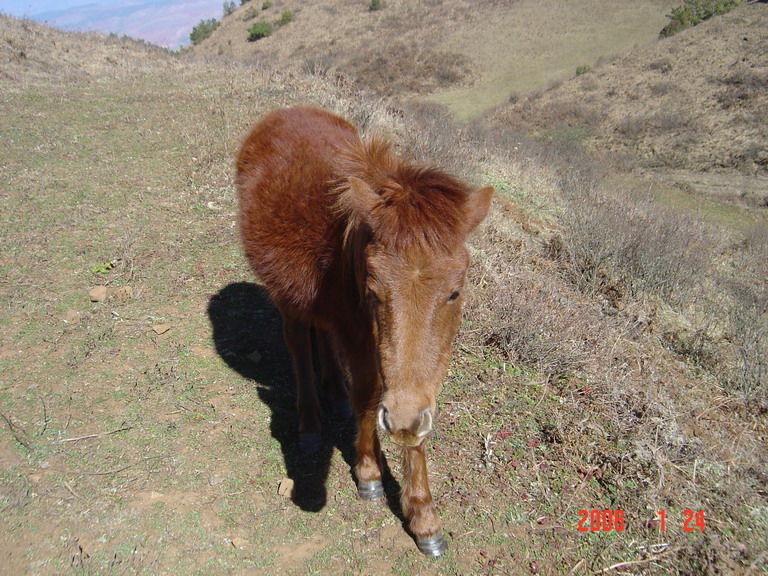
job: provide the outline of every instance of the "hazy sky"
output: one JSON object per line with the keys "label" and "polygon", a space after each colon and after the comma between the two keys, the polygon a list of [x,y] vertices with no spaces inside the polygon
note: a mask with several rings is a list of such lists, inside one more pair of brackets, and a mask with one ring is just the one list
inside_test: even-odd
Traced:
{"label": "hazy sky", "polygon": [[39,13],[69,9],[73,7],[91,3],[106,5],[117,5],[125,2],[118,0],[105,0],[93,2],[89,2],[82,0],[3,0],[0,3],[0,10],[15,16],[33,16]]}
{"label": "hazy sky", "polygon": [[152,43],[175,48],[189,43],[189,33],[200,20],[212,18],[221,19],[223,11],[223,0],[0,0],[0,11],[19,17],[29,17],[68,30],[93,30],[140,38]]}

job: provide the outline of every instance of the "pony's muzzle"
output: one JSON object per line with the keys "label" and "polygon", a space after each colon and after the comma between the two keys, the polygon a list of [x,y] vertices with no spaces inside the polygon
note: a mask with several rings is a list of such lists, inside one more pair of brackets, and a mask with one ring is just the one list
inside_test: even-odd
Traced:
{"label": "pony's muzzle", "polygon": [[429,407],[423,409],[419,412],[417,417],[411,421],[408,425],[404,426],[394,418],[386,406],[382,404],[379,407],[377,415],[378,423],[381,430],[390,436],[395,443],[406,446],[417,446],[432,432],[434,417],[432,411]]}

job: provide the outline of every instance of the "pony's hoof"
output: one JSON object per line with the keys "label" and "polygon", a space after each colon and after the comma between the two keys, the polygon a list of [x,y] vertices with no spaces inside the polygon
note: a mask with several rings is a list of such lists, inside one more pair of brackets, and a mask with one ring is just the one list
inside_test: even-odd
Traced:
{"label": "pony's hoof", "polygon": [[307,455],[311,455],[316,453],[320,450],[322,443],[322,438],[320,433],[317,432],[313,433],[299,433],[299,448],[302,454]]}
{"label": "pony's hoof", "polygon": [[417,538],[416,541],[418,548],[425,556],[437,557],[441,556],[447,549],[447,542],[441,533],[433,536],[422,538]]}
{"label": "pony's hoof", "polygon": [[360,481],[358,484],[358,493],[361,499],[366,500],[378,500],[384,496],[384,489],[381,481]]}

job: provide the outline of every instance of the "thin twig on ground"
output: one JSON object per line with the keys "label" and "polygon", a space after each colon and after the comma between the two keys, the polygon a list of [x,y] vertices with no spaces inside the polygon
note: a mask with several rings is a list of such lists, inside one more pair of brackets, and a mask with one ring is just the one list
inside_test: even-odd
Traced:
{"label": "thin twig on ground", "polygon": [[117,474],[138,465],[149,461],[168,458],[169,454],[162,455],[142,458],[119,468],[111,470],[94,472],[80,471],[63,471],[68,474],[90,476],[103,476]]}
{"label": "thin twig on ground", "polygon": [[77,437],[62,439],[63,440],[52,441],[52,445],[58,445],[71,442],[75,442],[83,440],[88,439],[114,434],[120,432],[126,431],[132,429],[132,426],[124,425],[120,428],[109,431]]}
{"label": "thin twig on ground", "polygon": [[22,429],[14,424],[8,417],[1,413],[0,415],[7,424],[11,432],[18,443],[28,450],[32,451],[32,448],[26,440],[20,435],[19,430],[25,437],[26,432]]}
{"label": "thin twig on ground", "polygon": [[645,559],[620,562],[605,568],[600,571],[600,573],[606,574],[612,571],[650,563],[656,561],[662,557],[677,551],[675,550],[667,549],[653,556]]}

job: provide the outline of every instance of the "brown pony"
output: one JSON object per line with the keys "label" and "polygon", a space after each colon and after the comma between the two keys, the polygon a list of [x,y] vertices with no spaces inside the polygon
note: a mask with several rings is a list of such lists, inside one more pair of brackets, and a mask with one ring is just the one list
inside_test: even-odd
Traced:
{"label": "brown pony", "polygon": [[271,112],[251,130],[237,158],[237,183],[240,201],[240,226],[246,257],[283,317],[285,341],[292,355],[296,381],[300,447],[306,454],[320,449],[321,411],[315,380],[316,362],[335,406],[349,406],[342,365],[348,370],[351,382],[351,398],[358,425],[356,477],[359,495],[366,500],[383,496],[381,454],[377,428],[404,449],[402,508],[421,552],[438,557],[447,548],[429,490],[424,441],[434,427],[436,404],[460,319],[465,275],[470,260],[464,239],[487,215],[494,188],[474,189],[440,170],[397,161],[392,155],[389,144],[377,138],[364,143],[351,123],[320,109],[293,108]]}

